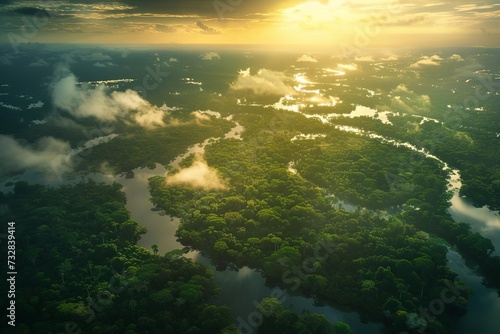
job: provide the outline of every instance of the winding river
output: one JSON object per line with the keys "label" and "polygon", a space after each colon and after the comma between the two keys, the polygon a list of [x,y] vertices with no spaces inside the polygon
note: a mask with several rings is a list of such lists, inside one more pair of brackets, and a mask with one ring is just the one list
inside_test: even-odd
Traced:
{"label": "winding river", "polygon": [[[418,153],[427,158],[438,161],[449,174],[448,190],[452,191],[453,195],[450,201],[449,212],[455,221],[468,223],[471,227],[472,231],[477,232],[491,240],[495,248],[494,255],[500,255],[500,217],[499,212],[490,210],[486,207],[476,208],[466,199],[459,195],[462,184],[459,170],[450,168],[448,164],[426,150],[411,144],[384,137],[378,134],[349,126],[334,125],[330,121],[339,114],[320,115],[316,114],[306,114],[300,113],[309,118],[315,118],[340,130],[372,138],[384,143],[405,147]],[[480,333],[491,334],[500,333],[500,322],[497,318],[500,314],[500,290],[491,289],[482,284],[483,278],[465,264],[464,260],[457,252],[450,250],[447,255],[449,268],[455,271],[459,276],[473,291],[468,304],[468,312],[456,322],[455,333],[460,334]],[[367,116],[367,112],[357,108],[357,113],[350,117]],[[422,121],[437,121],[433,119],[423,118]],[[286,109],[291,106],[280,107],[276,109]],[[368,115],[377,119],[375,114]],[[292,165],[288,167],[296,172]],[[301,112],[294,109],[293,112]]]}
{"label": "winding river", "polygon": [[[56,185],[72,183],[81,179],[90,178],[108,183],[115,182],[122,184],[127,198],[127,207],[131,213],[131,218],[139,222],[149,230],[138,243],[149,250],[153,244],[158,244],[160,255],[172,250],[183,248],[174,236],[179,223],[179,218],[163,215],[151,210],[150,194],[148,188],[148,178],[159,175],[165,175],[168,171],[162,166],[157,164],[155,169],[136,169],[134,178],[128,179],[124,177],[96,174],[60,180],[47,180],[43,175],[29,172],[15,178],[3,179],[0,191],[10,191],[12,186],[6,186],[5,182],[22,180],[33,183]],[[222,289],[216,304],[229,306],[234,312],[236,321],[242,330],[247,333],[255,332],[251,320],[255,307],[254,302],[266,297],[270,297],[275,291],[265,285],[265,279],[255,270],[245,267],[237,271],[216,271],[209,260],[192,251],[188,256],[201,263],[207,264],[214,272],[215,280]],[[463,334],[474,332],[489,334],[500,333],[500,323],[497,318],[500,313],[500,300],[498,292],[481,284],[482,278],[467,266],[459,254],[451,250],[448,252],[449,267],[458,273],[461,279],[473,289],[473,294],[470,300],[467,314],[458,320],[456,333]],[[498,255],[500,248],[500,218],[498,212],[491,211],[486,208],[475,208],[459,195],[461,184],[459,171],[451,169],[447,164],[435,156],[408,143],[403,143],[354,128],[337,126],[341,130],[369,136],[382,142],[406,147],[420,153],[427,158],[438,160],[449,173],[449,188],[454,194],[450,202],[449,212],[455,220],[469,223],[474,231],[478,232],[492,240]],[[316,306],[313,299],[296,296],[290,296],[283,292],[285,300],[284,304],[299,312],[303,310],[324,314],[331,321],[342,321],[348,323],[355,333],[379,333],[383,327],[379,324],[362,322],[359,315],[354,312],[346,312],[326,306]],[[193,153],[204,153],[205,146],[217,138],[211,138],[191,147],[171,163],[171,167],[177,167],[184,158]],[[245,129],[236,122],[236,126],[223,137],[241,139],[239,134]],[[306,115],[310,117],[318,117],[326,124],[330,119],[319,115]],[[296,172],[292,163],[289,167],[289,172]]]}

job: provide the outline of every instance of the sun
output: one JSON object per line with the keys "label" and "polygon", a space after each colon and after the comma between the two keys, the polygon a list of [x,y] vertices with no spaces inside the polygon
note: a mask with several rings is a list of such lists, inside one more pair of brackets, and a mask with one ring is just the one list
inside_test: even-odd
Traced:
{"label": "sun", "polygon": [[348,12],[347,6],[344,5],[348,2],[346,1],[330,1],[326,3],[322,3],[315,1],[308,1],[290,8],[282,9],[283,20],[290,23],[311,23],[320,24],[331,23],[347,16]]}
{"label": "sun", "polygon": [[329,45],[337,43],[345,37],[347,28],[351,29],[352,25],[348,23],[352,16],[349,6],[347,1],[339,0],[341,1],[318,2],[320,1],[308,1],[295,6],[282,9],[274,13],[276,18],[276,24],[269,34],[274,34],[276,40],[292,44],[309,45],[307,44],[324,45]]}

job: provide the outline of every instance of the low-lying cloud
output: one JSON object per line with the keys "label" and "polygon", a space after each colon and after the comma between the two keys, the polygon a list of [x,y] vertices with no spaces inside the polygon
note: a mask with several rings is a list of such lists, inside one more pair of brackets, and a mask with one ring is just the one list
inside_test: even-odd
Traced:
{"label": "low-lying cloud", "polygon": [[138,93],[132,90],[127,90],[123,92],[116,91],[110,92],[103,84],[93,88],[87,85],[79,85],[77,79],[65,66],[56,69],[56,79],[52,86],[52,97],[53,105],[58,108],[67,112],[75,118],[94,118],[105,121],[113,121],[122,120],[126,122],[134,123],[146,128],[152,128],[166,125],[163,118],[168,113],[152,105],[141,97]]}
{"label": "low-lying cloud", "polygon": [[355,57],[355,61],[362,62],[373,62],[375,61],[373,57],[374,56],[362,56],[358,57]]}
{"label": "low-lying cloud", "polygon": [[226,183],[219,174],[217,170],[209,166],[202,156],[197,155],[192,165],[189,167],[182,169],[178,172],[172,175],[167,175],[166,182],[169,185],[177,185],[186,186],[199,189],[208,190],[224,190],[228,188]]}
{"label": "low-lying cloud", "polygon": [[248,90],[257,95],[277,95],[281,96],[286,95],[293,95],[297,93],[287,82],[293,81],[293,79],[281,72],[272,71],[264,68],[261,69],[253,76],[249,67],[247,70],[241,70],[236,81],[231,84],[230,88],[234,90]]}
{"label": "low-lying cloud", "polygon": [[71,168],[68,163],[67,156],[71,148],[68,143],[51,137],[46,137],[39,139],[35,144],[23,144],[10,136],[0,135],[0,158],[3,164],[0,164],[0,174],[5,174],[19,172],[28,169],[33,169],[45,173],[56,173],[59,175],[70,170]]}
{"label": "low-lying cloud", "polygon": [[416,62],[410,65],[411,68],[420,68],[423,66],[438,66],[442,64],[439,61],[445,60],[438,55],[434,55],[432,56],[425,56]]}
{"label": "low-lying cloud", "polygon": [[341,70],[354,71],[358,69],[358,65],[356,64],[338,64],[337,67]]}
{"label": "low-lying cloud", "polygon": [[210,61],[216,59],[221,59],[220,55],[216,52],[212,52],[214,51],[210,52],[206,52],[205,54],[200,55],[200,58],[203,60],[208,60]]}
{"label": "low-lying cloud", "polygon": [[454,54],[448,58],[448,60],[460,62],[462,62],[465,60],[458,54]]}
{"label": "low-lying cloud", "polygon": [[318,62],[317,59],[311,56],[305,55],[305,54],[303,55],[297,59],[297,62],[311,62],[316,63]]}
{"label": "low-lying cloud", "polygon": [[400,112],[410,114],[418,114],[427,113],[430,111],[431,103],[430,99],[428,95],[419,95],[414,92],[410,90],[403,84],[402,84],[397,87],[391,91],[390,95],[393,97],[389,106],[378,107],[377,109],[381,110],[389,108],[389,110],[396,112]]}

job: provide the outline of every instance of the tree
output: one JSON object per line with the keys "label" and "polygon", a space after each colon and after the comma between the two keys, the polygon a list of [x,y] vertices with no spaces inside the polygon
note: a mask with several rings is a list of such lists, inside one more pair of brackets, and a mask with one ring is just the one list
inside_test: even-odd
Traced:
{"label": "tree", "polygon": [[337,334],[351,334],[353,333],[349,325],[345,323],[341,322],[336,322],[334,325],[334,333]]}

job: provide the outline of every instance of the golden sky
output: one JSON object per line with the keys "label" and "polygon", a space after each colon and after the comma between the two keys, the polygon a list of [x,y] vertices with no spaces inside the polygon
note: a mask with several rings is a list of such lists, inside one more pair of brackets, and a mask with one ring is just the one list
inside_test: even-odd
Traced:
{"label": "golden sky", "polygon": [[495,1],[456,1],[342,0],[302,1],[296,0],[134,0],[108,1],[86,0],[67,1],[63,0],[40,0],[24,1],[0,0],[0,41],[14,40],[20,42],[124,43],[128,44],[149,43],[168,44],[172,43],[191,44],[262,44],[270,46],[290,45],[295,46],[316,46],[321,49],[356,49],[385,47],[446,46],[500,46],[500,4]]}

